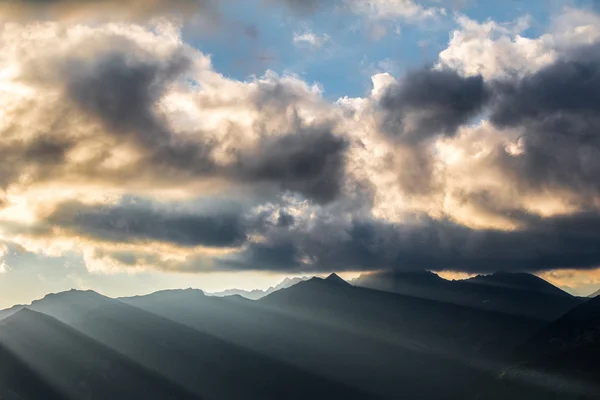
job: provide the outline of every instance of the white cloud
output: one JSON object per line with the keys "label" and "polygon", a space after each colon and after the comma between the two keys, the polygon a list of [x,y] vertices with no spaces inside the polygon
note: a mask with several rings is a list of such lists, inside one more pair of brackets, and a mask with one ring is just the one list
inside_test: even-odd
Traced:
{"label": "white cloud", "polygon": [[3,261],[0,261],[0,274],[3,274],[8,273],[8,272],[10,269],[8,265],[5,260],[1,260]]}
{"label": "white cloud", "polygon": [[428,19],[434,19],[446,14],[445,8],[423,6],[420,2],[413,0],[346,0],[346,4],[351,11],[357,14],[365,15],[375,20],[404,20],[410,22],[416,22]]}
{"label": "white cloud", "polygon": [[522,34],[530,25],[530,17],[522,17],[513,22],[503,24],[490,20],[480,23],[462,15],[456,17],[460,27],[452,33],[448,47],[439,54],[440,64],[459,71],[466,75],[482,74],[487,80],[516,74],[521,75],[532,73],[553,62],[557,56],[578,45],[596,43],[600,38],[600,16],[574,9],[566,9],[562,14],[554,19],[550,32],[534,38],[522,36]]}
{"label": "white cloud", "polygon": [[2,243],[1,245],[0,243],[0,274],[4,274],[8,272],[9,272],[10,268],[5,259],[5,257],[9,254],[10,250],[6,244]]}
{"label": "white cloud", "polygon": [[306,46],[311,48],[318,49],[322,48],[323,46],[331,41],[331,38],[327,34],[319,35],[309,31],[301,33],[298,32],[293,34],[293,41],[296,45],[301,47]]}

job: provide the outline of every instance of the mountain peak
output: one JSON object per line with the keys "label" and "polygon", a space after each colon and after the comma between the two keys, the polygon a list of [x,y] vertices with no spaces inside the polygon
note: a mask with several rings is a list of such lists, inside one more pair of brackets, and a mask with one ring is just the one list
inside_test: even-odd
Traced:
{"label": "mountain peak", "polygon": [[84,290],[70,289],[72,290],[56,293],[50,293],[46,295],[40,300],[33,300],[32,304],[38,303],[44,301],[58,299],[69,299],[77,297],[77,298],[81,298],[96,299],[103,298],[105,297],[96,292],[92,290]]}
{"label": "mountain peak", "polygon": [[325,277],[325,281],[337,283],[335,284],[351,285],[343,279],[338,275],[335,273],[331,273],[326,279]]}

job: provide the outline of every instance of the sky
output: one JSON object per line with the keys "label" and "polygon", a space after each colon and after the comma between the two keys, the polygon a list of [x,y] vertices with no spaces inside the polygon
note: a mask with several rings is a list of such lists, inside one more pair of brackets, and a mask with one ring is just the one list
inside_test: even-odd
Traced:
{"label": "sky", "polygon": [[0,1],[0,224],[0,307],[29,302],[47,293],[71,289],[93,289],[110,296],[139,294],[167,288],[192,287],[208,290],[269,288],[287,276],[324,275],[335,271],[348,279],[368,271],[429,269],[450,278],[501,271],[534,273],[580,296],[600,289],[600,2],[593,0],[177,0],[47,0]]}

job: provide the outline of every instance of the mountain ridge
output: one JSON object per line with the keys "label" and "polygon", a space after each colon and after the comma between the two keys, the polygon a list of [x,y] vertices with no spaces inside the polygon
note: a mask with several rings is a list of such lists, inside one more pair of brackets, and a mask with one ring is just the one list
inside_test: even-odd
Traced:
{"label": "mountain ridge", "polygon": [[490,310],[536,318],[548,321],[556,319],[577,305],[581,303],[581,299],[575,297],[540,278],[530,274],[514,274],[502,272],[488,275],[479,275],[472,278],[461,280],[446,280],[428,271],[382,271],[364,275],[352,281],[352,284],[368,288],[458,304]]}

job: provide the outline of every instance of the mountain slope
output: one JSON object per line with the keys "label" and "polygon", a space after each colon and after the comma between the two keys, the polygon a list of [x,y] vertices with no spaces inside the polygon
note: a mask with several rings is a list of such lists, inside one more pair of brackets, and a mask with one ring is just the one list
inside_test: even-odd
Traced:
{"label": "mountain slope", "polygon": [[[134,398],[155,399],[199,399],[164,379],[148,371],[140,366],[66,325],[51,317],[27,309],[23,309],[0,322],[0,339],[3,347],[11,354],[46,382],[50,383],[69,399],[130,399]],[[51,390],[41,388],[49,392],[40,398],[50,398],[57,395]],[[28,390],[29,382],[23,382],[23,389]],[[30,384],[39,385],[39,380],[33,380]]]}
{"label": "mountain slope", "polygon": [[5,400],[37,400],[41,399],[50,400],[61,400],[66,399],[66,396],[60,394],[58,390],[41,377],[37,372],[33,370],[16,356],[10,349],[0,342],[0,399]]}
{"label": "mountain slope", "polygon": [[588,296],[588,297],[593,298],[599,296],[600,296],[600,290],[599,290],[595,292]]}
{"label": "mountain slope", "polygon": [[[279,398],[295,399],[314,398],[318,395],[330,399],[356,399],[369,398],[365,394],[235,345],[207,334],[116,300],[110,299],[92,292],[81,292],[71,291],[49,297],[34,304],[35,308],[67,320],[69,324],[90,337],[178,384],[187,390],[205,399],[223,400],[236,399],[245,400]],[[184,301],[199,302],[207,298],[200,290],[163,291],[159,294],[177,304]]]}
{"label": "mountain slope", "polygon": [[404,272],[396,271],[386,271],[364,275],[352,281],[353,285],[456,304],[493,311],[539,319],[549,322],[559,317],[579,304],[581,300],[567,293],[536,276],[528,274],[497,273],[490,275],[481,275],[467,280],[449,281],[427,271]]}

